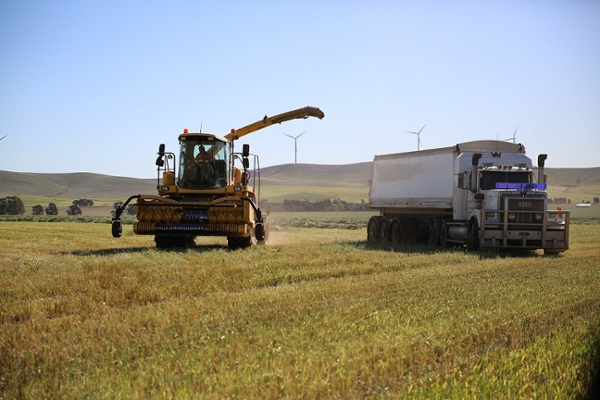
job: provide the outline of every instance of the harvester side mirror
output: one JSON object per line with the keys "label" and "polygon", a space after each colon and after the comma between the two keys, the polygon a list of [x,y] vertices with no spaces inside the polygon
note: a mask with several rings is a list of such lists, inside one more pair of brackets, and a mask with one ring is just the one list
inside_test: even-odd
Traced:
{"label": "harvester side mirror", "polygon": [[245,170],[249,168],[249,161],[247,157],[243,157],[242,162]]}
{"label": "harvester side mirror", "polygon": [[158,167],[162,167],[164,166],[164,162],[163,158],[165,150],[165,144],[161,144],[159,145],[158,156],[155,163]]}
{"label": "harvester side mirror", "polygon": [[242,156],[245,158],[249,156],[250,152],[250,148],[249,144],[245,144],[243,145]]}

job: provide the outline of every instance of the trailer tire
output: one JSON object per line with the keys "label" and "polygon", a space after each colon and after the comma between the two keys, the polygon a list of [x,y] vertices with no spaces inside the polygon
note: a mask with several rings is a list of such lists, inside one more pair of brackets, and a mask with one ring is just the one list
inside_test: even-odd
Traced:
{"label": "trailer tire", "polygon": [[379,239],[383,242],[388,242],[390,239],[390,220],[386,217],[382,217],[379,226]]}
{"label": "trailer tire", "polygon": [[377,241],[379,238],[379,223],[380,217],[376,216],[372,216],[369,220],[367,226],[367,240],[370,241]]}
{"label": "trailer tire", "polygon": [[448,246],[448,226],[446,222],[447,221],[442,221],[440,228],[440,247],[443,248],[447,248]]}
{"label": "trailer tire", "polygon": [[418,226],[416,220],[412,218],[403,218],[401,226],[402,230],[401,235],[401,243],[406,244],[413,244],[417,243],[418,230]]}
{"label": "trailer tire", "polygon": [[402,242],[404,238],[402,230],[402,226],[400,220],[397,218],[393,218],[390,225],[389,232],[389,238],[390,242],[394,244],[398,244]]}
{"label": "trailer tire", "polygon": [[439,247],[440,245],[441,222],[439,219],[434,219],[431,221],[430,230],[429,241],[429,245],[433,247]]}

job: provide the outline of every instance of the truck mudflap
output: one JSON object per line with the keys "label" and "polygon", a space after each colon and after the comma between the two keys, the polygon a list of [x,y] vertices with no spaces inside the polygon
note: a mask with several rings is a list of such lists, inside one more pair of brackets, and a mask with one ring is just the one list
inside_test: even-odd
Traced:
{"label": "truck mudflap", "polygon": [[[479,248],[531,249],[542,249],[547,253],[559,253],[568,250],[569,242],[570,212],[561,210],[540,212],[522,211],[485,210],[485,213],[495,213],[500,215],[500,223],[486,222],[485,214],[481,220],[479,235]],[[530,221],[534,220],[533,214],[542,215],[541,220],[534,223],[522,223],[523,220]],[[530,219],[527,214],[533,215]],[[511,219],[517,221],[512,223]]]}

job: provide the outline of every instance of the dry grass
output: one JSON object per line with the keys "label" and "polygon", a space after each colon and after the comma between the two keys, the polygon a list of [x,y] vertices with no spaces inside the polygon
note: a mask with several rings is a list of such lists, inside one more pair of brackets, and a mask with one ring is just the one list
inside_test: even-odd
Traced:
{"label": "dry grass", "polygon": [[282,227],[273,233],[273,245],[228,252],[224,239],[202,239],[197,250],[155,251],[151,238],[135,236],[126,228],[123,239],[111,239],[108,224],[0,222],[0,397],[203,398],[578,398],[588,391],[592,363],[600,343],[600,227],[592,225],[573,226],[571,250],[562,256],[474,254],[459,251],[435,252],[423,247],[388,248],[368,246],[365,231]]}

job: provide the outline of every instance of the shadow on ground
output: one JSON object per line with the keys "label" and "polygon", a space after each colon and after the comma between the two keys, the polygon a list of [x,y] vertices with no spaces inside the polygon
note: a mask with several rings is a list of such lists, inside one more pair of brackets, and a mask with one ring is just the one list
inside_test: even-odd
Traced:
{"label": "shadow on ground", "polygon": [[76,250],[56,253],[62,255],[87,256],[110,256],[122,254],[130,254],[141,253],[149,251],[180,253],[193,252],[197,252],[199,253],[216,250],[228,250],[227,246],[211,244],[212,245],[198,245],[194,247],[177,247],[164,249],[153,247],[114,248],[94,250]]}
{"label": "shadow on ground", "polygon": [[554,255],[548,256],[536,251],[530,250],[511,251],[505,250],[488,250],[470,251],[463,247],[434,247],[424,244],[396,244],[368,241],[356,241],[348,242],[349,245],[360,249],[393,252],[400,252],[418,254],[460,253],[477,255],[482,259],[509,258],[551,257],[560,257],[560,255]]}

